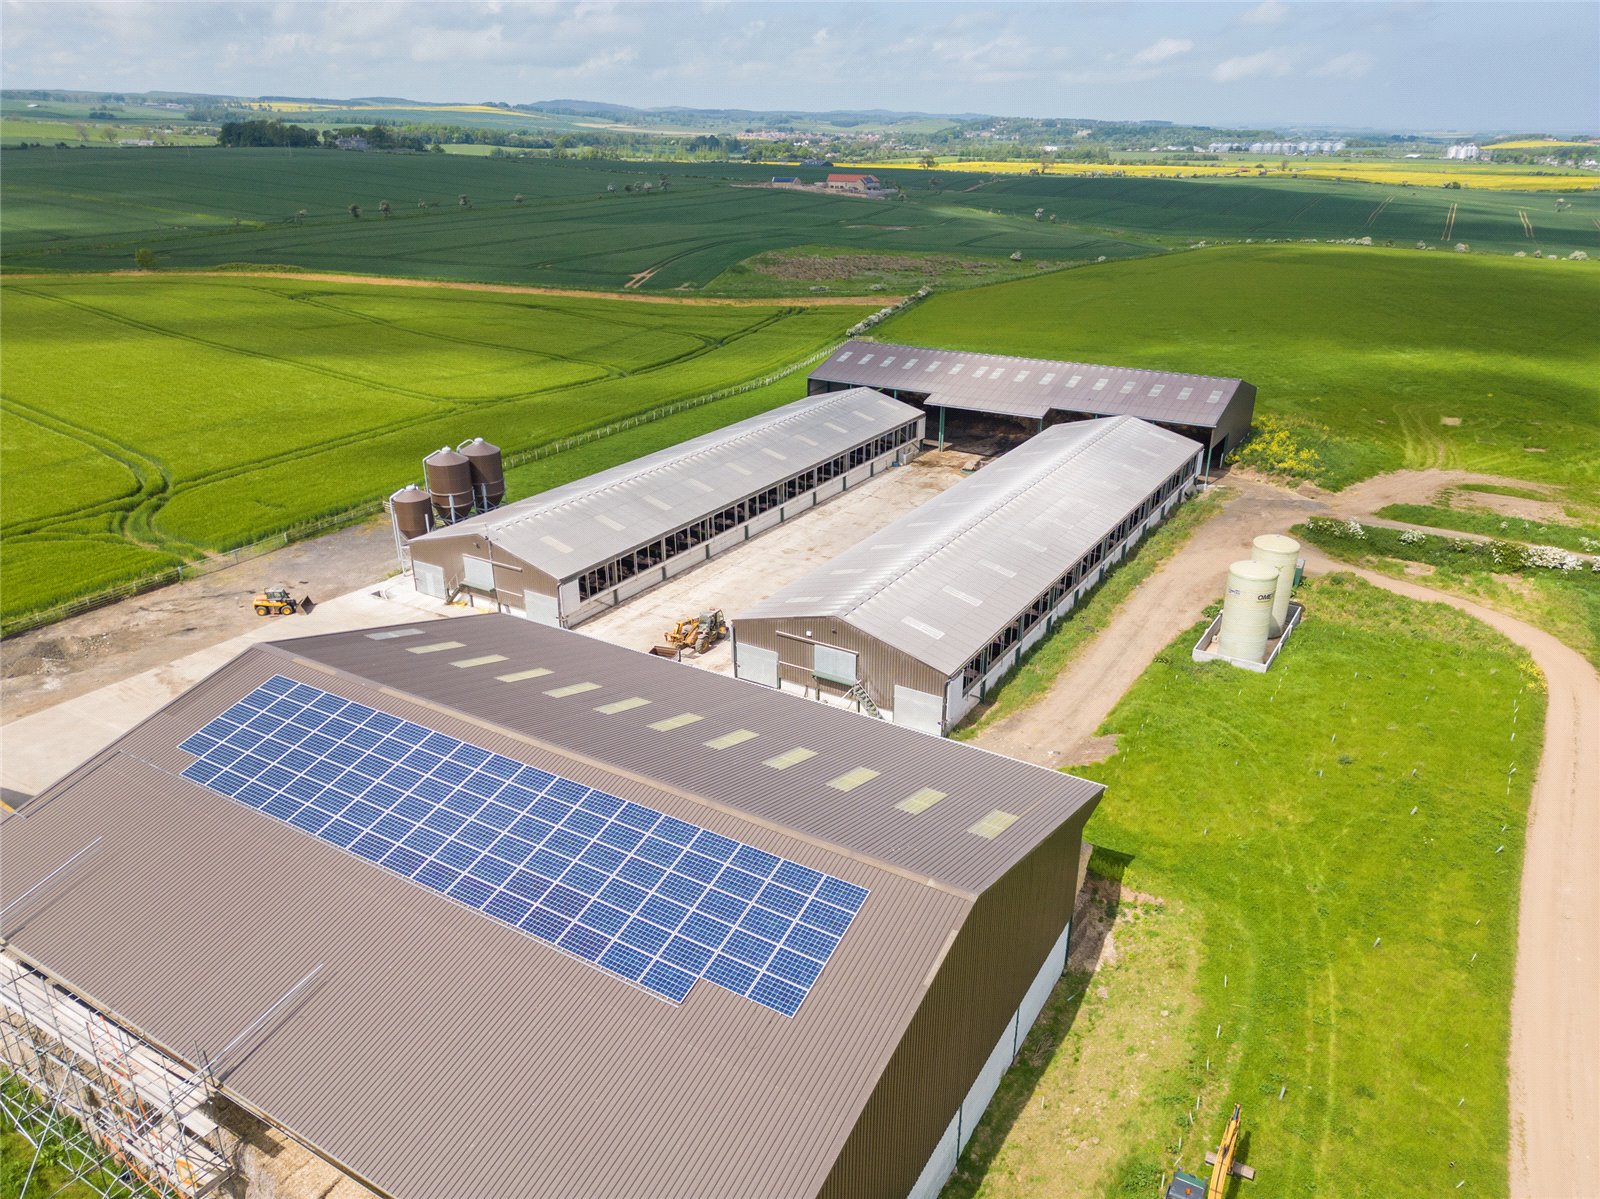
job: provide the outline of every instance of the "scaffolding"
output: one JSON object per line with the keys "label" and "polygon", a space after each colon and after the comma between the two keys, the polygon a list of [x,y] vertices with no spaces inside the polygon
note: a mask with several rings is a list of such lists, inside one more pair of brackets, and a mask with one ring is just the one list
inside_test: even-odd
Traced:
{"label": "scaffolding", "polygon": [[214,1190],[233,1173],[234,1139],[207,1113],[215,1084],[207,1071],[190,1072],[89,1005],[5,953],[0,953],[0,1071],[7,1085],[0,1087],[0,1107],[11,1126],[34,1147],[34,1158],[21,1185],[18,1199],[27,1199],[41,1163],[48,1160],[105,1199],[152,1194],[163,1199],[196,1199]]}

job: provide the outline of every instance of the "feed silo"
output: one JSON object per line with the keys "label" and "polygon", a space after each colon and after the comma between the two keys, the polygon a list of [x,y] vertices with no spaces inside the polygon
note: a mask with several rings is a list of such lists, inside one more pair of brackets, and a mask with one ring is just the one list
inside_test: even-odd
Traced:
{"label": "feed silo", "polygon": [[474,507],[480,512],[486,512],[498,507],[503,500],[506,492],[501,453],[499,448],[481,438],[474,438],[458,446],[458,450],[469,462]]}
{"label": "feed silo", "polygon": [[1287,619],[1300,545],[1292,538],[1279,534],[1265,534],[1254,539],[1252,550],[1252,561],[1272,567],[1278,572],[1273,601],[1271,606],[1270,635],[1274,637],[1281,635]]}
{"label": "feed silo", "polygon": [[1231,659],[1259,663],[1264,659],[1273,604],[1279,573],[1278,568],[1250,560],[1240,560],[1230,566],[1220,628],[1215,651]]}
{"label": "feed silo", "polygon": [[399,537],[406,541],[424,535],[434,527],[431,498],[428,492],[415,484],[410,484],[391,495],[390,504],[395,529]]}
{"label": "feed silo", "polygon": [[440,521],[446,524],[452,524],[471,514],[473,497],[471,465],[466,456],[445,446],[423,459],[426,484]]}

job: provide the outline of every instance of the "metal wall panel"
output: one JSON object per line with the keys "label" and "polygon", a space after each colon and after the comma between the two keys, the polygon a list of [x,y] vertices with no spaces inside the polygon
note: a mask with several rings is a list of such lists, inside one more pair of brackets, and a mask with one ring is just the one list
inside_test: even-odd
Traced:
{"label": "metal wall panel", "polygon": [[959,1159],[960,1148],[958,1144],[961,1116],[959,1109],[949,1123],[907,1199],[938,1199],[945,1183],[954,1170]]}
{"label": "metal wall panel", "polygon": [[467,586],[490,593],[495,591],[495,574],[493,564],[488,560],[470,556],[462,555],[463,581]]}
{"label": "metal wall panel", "polygon": [[415,588],[422,594],[442,600],[447,598],[446,580],[444,568],[436,564],[413,560],[413,575]]}
{"label": "metal wall panel", "polygon": [[528,589],[524,594],[524,613],[526,618],[547,626],[556,627],[560,625],[560,614],[556,597]]}
{"label": "metal wall panel", "polygon": [[734,649],[735,671],[736,677],[766,686],[775,688],[779,685],[778,668],[779,658],[776,652],[752,644],[736,642]]}
{"label": "metal wall panel", "polygon": [[895,724],[922,732],[941,735],[946,731],[943,727],[944,706],[942,697],[895,684],[893,691],[892,718]]}
{"label": "metal wall panel", "polygon": [[819,678],[849,687],[859,678],[856,653],[825,644],[815,644],[813,648],[813,671]]}

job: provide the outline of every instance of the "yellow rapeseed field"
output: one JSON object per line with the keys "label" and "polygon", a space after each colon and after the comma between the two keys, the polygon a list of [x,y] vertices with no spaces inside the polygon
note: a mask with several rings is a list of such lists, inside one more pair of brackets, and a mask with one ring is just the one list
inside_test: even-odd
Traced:
{"label": "yellow rapeseed field", "polygon": [[1525,139],[1499,142],[1483,147],[1490,150],[1501,149],[1525,149],[1586,147],[1600,151],[1600,143],[1581,141],[1567,141],[1543,139]]}
{"label": "yellow rapeseed field", "polygon": [[[1228,164],[1167,165],[1143,163],[1060,163],[1050,165],[1045,174],[1060,177],[1103,176],[1182,178],[1213,177],[1282,177],[1349,180],[1382,184],[1440,187],[1449,182],[1459,182],[1462,188],[1515,191],[1560,191],[1600,189],[1600,174],[1589,172],[1536,174],[1523,167],[1467,166],[1425,166],[1418,163],[1337,161],[1292,166],[1286,171],[1277,166],[1278,159],[1260,171],[1252,165]],[[1004,174],[1039,173],[1037,161],[1017,160],[1009,161],[950,161],[936,163],[935,171]],[[864,162],[835,164],[841,170],[927,170],[920,163]]]}

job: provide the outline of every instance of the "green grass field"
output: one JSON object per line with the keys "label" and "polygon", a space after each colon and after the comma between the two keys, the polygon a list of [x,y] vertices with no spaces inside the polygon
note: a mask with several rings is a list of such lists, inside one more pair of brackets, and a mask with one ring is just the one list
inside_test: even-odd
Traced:
{"label": "green grass field", "polygon": [[[169,268],[203,268],[238,262],[291,265],[311,269],[614,290],[650,269],[650,290],[702,287],[733,265],[763,251],[812,244],[893,252],[952,252],[1004,261],[1013,252],[1056,263],[1144,253],[1142,245],[947,201],[889,203],[731,186],[770,179],[774,168],[484,158],[460,155],[342,153],[327,151],[194,149],[136,153],[94,150],[9,152],[5,157],[0,193],[6,215],[2,262],[6,271],[126,269],[138,247],[151,248]],[[378,212],[385,198],[395,214],[385,221]],[[365,211],[358,221],[347,212],[353,202]],[[651,194],[623,190],[650,183]]]}
{"label": "green grass field", "polygon": [[238,278],[183,279],[132,277],[10,281],[1,289],[5,494],[0,498],[5,614],[13,616],[370,501],[418,477],[423,453],[479,434],[514,452],[769,374],[836,339],[869,308],[643,304],[623,301]]}
{"label": "green grass field", "polygon": [[1283,417],[1323,458],[1317,481],[1334,488],[1400,467],[1456,467],[1559,485],[1581,503],[1600,497],[1600,349],[1592,336],[1593,315],[1600,307],[1600,271],[1595,265],[1345,247],[1233,246],[1072,271],[934,297],[875,331],[881,339],[1247,378],[1259,388],[1257,411]]}
{"label": "green grass field", "polygon": [[[1373,238],[1403,246],[1462,242],[1489,253],[1600,251],[1600,195],[1543,196],[1284,179],[1187,180],[964,175],[890,169],[879,173],[906,188],[904,202],[867,201],[747,187],[781,173],[816,180],[823,170],[724,163],[630,163],[598,160],[494,159],[479,156],[179,148],[135,152],[100,149],[8,151],[0,178],[5,237],[0,259],[7,271],[125,269],[142,246],[173,268],[204,268],[239,262],[358,272],[614,290],[653,267],[646,289],[698,288],[752,295],[749,278],[727,271],[755,255],[805,246],[884,255],[940,255],[1059,264],[1138,256],[1204,240]],[[387,198],[395,215],[384,221],[377,206]],[[359,222],[348,215],[352,202],[365,211]],[[650,195],[623,190],[648,183]]]}
{"label": "green grass field", "polygon": [[[1115,710],[1102,730],[1120,737],[1115,757],[1077,771],[1109,785],[1085,835],[1098,847],[1095,868],[1138,894],[1158,896],[1198,940],[1199,966],[1191,981],[1176,965],[1143,990],[1144,1005],[1112,1053],[1069,1016],[1077,1004],[1106,1006],[1082,978],[1066,978],[976,1140],[949,1196],[1054,1195],[1069,1176],[1072,1195],[1155,1195],[1157,1172],[1177,1164],[1203,1175],[1202,1151],[1219,1137],[1231,1103],[1242,1103],[1255,1182],[1239,1184],[1243,1196],[1339,1195],[1351,1199],[1455,1194],[1504,1195],[1507,1191],[1509,1014],[1524,817],[1543,727],[1544,687],[1528,657],[1498,635],[1451,609],[1404,600],[1338,574],[1301,589],[1309,615],[1274,668],[1264,676],[1188,658],[1199,626],[1174,641]],[[1086,1140],[1095,1123],[1076,1117],[1103,1102],[1122,1157],[1095,1177],[1073,1172],[1074,1127]],[[1110,1097],[1059,1086],[1092,1054],[1139,1058]],[[1156,1039],[1180,1036],[1176,1053],[1160,1052]]]}

